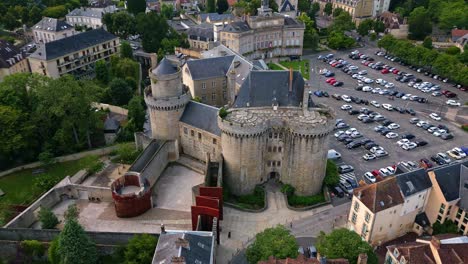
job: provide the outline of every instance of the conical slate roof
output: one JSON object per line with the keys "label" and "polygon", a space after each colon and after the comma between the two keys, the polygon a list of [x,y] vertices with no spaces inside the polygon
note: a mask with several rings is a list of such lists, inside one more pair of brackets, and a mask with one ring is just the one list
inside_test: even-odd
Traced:
{"label": "conical slate roof", "polygon": [[178,72],[178,68],[177,65],[176,65],[166,58],[163,58],[159,64],[152,72],[154,74],[158,76],[163,75],[173,74]]}

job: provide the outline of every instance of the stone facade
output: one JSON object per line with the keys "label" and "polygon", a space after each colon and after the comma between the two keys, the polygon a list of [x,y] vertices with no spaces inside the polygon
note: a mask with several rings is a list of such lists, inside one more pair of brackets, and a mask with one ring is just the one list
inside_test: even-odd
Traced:
{"label": "stone facade", "polygon": [[185,123],[181,122],[180,121],[179,126],[180,142],[183,153],[195,158],[199,160],[205,160],[208,153],[211,161],[219,161],[221,154],[221,138],[217,135],[208,132]]}

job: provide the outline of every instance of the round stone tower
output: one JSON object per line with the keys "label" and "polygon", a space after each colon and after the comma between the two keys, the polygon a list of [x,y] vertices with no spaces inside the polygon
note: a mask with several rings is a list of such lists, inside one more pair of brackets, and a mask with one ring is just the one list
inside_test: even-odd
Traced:
{"label": "round stone tower", "polygon": [[151,85],[145,89],[145,101],[149,109],[150,119],[151,123],[152,137],[156,139],[169,140],[177,140],[179,137],[178,123],[186,105],[190,100],[190,95],[186,89],[182,86],[181,68],[177,65],[165,57],[156,68],[156,63],[153,63],[153,66],[149,73]]}

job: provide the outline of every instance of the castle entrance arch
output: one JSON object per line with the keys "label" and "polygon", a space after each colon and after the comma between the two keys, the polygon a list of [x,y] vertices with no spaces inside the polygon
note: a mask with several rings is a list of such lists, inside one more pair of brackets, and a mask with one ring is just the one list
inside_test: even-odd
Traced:
{"label": "castle entrance arch", "polygon": [[277,172],[273,171],[269,173],[268,180],[279,180],[280,174]]}

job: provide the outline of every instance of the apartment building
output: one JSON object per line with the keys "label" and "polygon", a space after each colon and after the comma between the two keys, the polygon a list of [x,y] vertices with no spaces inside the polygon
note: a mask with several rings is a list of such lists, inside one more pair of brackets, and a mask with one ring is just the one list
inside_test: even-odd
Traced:
{"label": "apartment building", "polygon": [[54,78],[57,78],[65,74],[72,74],[79,78],[93,75],[95,62],[101,60],[109,60],[111,55],[118,53],[119,49],[119,38],[103,29],[95,29],[66,38],[50,42],[40,45],[36,51],[28,58],[31,69],[31,71],[37,73]]}
{"label": "apartment building", "polygon": [[95,29],[99,28],[103,26],[102,17],[107,13],[113,13],[117,11],[116,5],[112,5],[104,8],[93,8],[85,7],[77,8],[73,10],[66,15],[66,22],[74,26],[78,26]]}
{"label": "apartment building", "polygon": [[348,227],[358,233],[368,242],[373,245],[379,245],[387,241],[401,236],[411,231],[421,234],[430,227],[427,218],[424,214],[424,209],[427,203],[432,184],[423,168],[421,169],[392,177],[373,184],[358,188],[354,192],[351,210],[348,219]]}
{"label": "apartment building", "polygon": [[23,52],[12,44],[4,40],[0,40],[0,81],[2,81],[6,76],[17,73],[26,72],[30,72],[29,65],[25,53]]}
{"label": "apartment building", "polygon": [[189,44],[191,49],[198,50],[205,50],[205,51],[213,48],[214,46],[214,32],[213,25],[209,24],[203,24],[193,27],[189,28],[187,31],[187,35]]}
{"label": "apartment building", "polygon": [[303,23],[293,18],[272,13],[269,7],[267,1],[262,1],[262,6],[259,10],[259,16],[248,16],[240,21],[236,21],[229,24],[220,31],[220,42],[227,47],[251,60],[256,59],[267,59],[277,57],[297,57],[302,55],[303,47],[303,40],[305,27]]}
{"label": "apartment building", "polygon": [[53,41],[68,37],[76,34],[74,27],[69,24],[65,21],[53,18],[43,17],[42,20],[32,27],[32,29],[34,40],[37,44],[43,43],[47,43]]}
{"label": "apartment building", "polygon": [[429,197],[429,201],[426,207],[426,213],[431,224],[435,223],[436,221],[442,223],[449,219],[453,221],[458,226],[460,234],[467,235],[468,233],[468,161],[464,161],[466,162],[440,167],[428,172],[429,177],[433,185],[433,189]]}
{"label": "apartment building", "polygon": [[352,16],[353,20],[354,21],[359,22],[359,21],[367,18],[371,18],[373,16],[374,8],[374,1],[379,1],[377,0],[334,0],[332,3],[334,9],[339,8],[340,8],[347,12]]}

